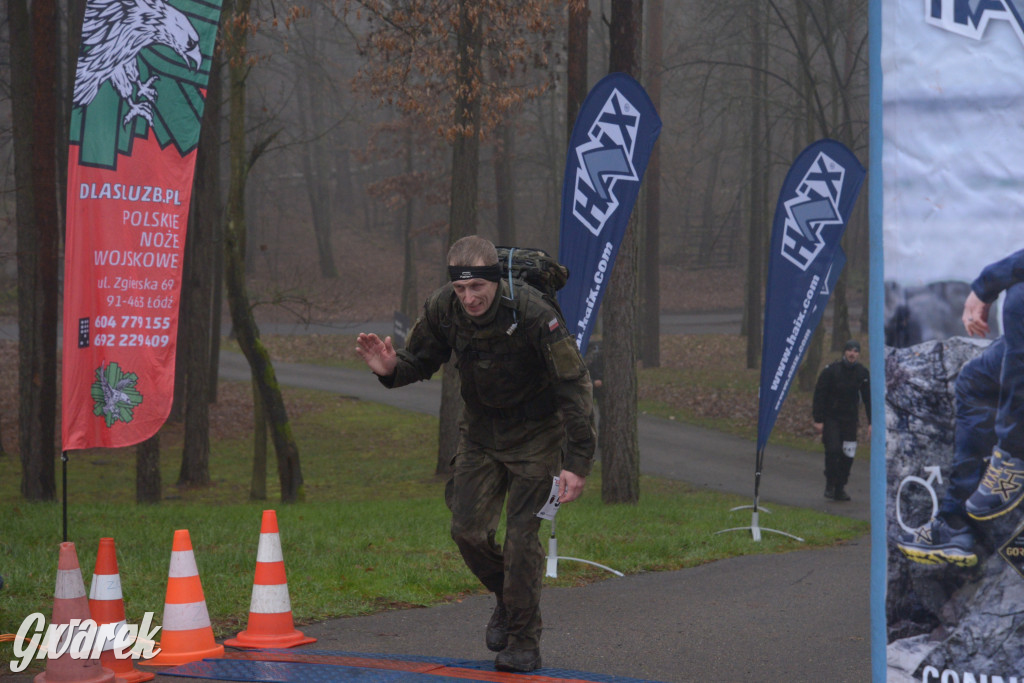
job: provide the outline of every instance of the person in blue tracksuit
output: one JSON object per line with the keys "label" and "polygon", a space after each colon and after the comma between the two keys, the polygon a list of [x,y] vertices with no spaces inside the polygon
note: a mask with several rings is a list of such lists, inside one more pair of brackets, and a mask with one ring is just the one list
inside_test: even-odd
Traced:
{"label": "person in blue tracksuit", "polygon": [[955,451],[948,485],[935,518],[912,533],[902,535],[897,545],[908,558],[926,564],[953,564],[967,567],[977,564],[973,523],[998,518],[1010,512],[1024,499],[1024,249],[984,268],[973,284],[964,306],[962,320],[968,335],[985,337],[989,331],[988,319],[991,307],[1001,293],[1006,292],[1003,307],[1003,334],[962,368],[955,385]]}

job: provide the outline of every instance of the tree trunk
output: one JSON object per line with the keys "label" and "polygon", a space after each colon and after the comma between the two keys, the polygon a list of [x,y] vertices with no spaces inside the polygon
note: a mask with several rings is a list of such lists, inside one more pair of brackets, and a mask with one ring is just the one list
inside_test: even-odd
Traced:
{"label": "tree trunk", "polygon": [[[458,53],[455,113],[455,122],[459,128],[453,146],[449,233],[449,244],[476,231],[478,204],[479,132],[481,114],[479,93],[480,84],[477,79],[482,41],[481,27],[475,19],[471,0],[459,0]],[[450,461],[456,452],[458,441],[458,419],[461,409],[458,377],[452,362],[444,366],[436,473],[442,475],[450,472]]]}
{"label": "tree trunk", "polygon": [[[410,192],[406,200],[403,221],[403,242],[404,246],[403,273],[400,306],[400,311],[410,319],[415,319],[419,305],[418,296],[418,271],[416,259],[416,242],[413,236],[415,216],[415,194]],[[415,170],[413,131],[411,124],[406,127],[404,139],[405,149],[405,175],[411,178]]]}
{"label": "tree trunk", "polygon": [[160,455],[159,432],[148,439],[139,443],[136,447],[136,503],[159,503],[162,498],[162,479],[160,467]]}
{"label": "tree trunk", "polygon": [[62,44],[58,52],[56,81],[58,127],[56,140],[57,198],[59,245],[63,244],[66,226],[67,173],[69,155],[69,147],[67,143],[69,135],[74,83],[81,39],[81,32],[84,16],[85,0],[66,0],[59,21],[64,27],[63,36],[58,35],[57,41],[62,38]]}
{"label": "tree trunk", "polygon": [[[605,354],[604,385],[607,396],[605,414],[601,414],[599,441],[601,445],[602,480],[602,501],[606,503],[635,503],[639,501],[639,454],[637,420],[637,321],[638,288],[637,279],[638,247],[638,221],[634,213],[624,236],[610,277],[605,299],[603,316],[605,331],[602,350]],[[639,72],[638,48],[642,21],[642,1],[612,0],[610,70],[637,76]]]}
{"label": "tree trunk", "polygon": [[[338,278],[338,272],[333,255],[332,226],[328,185],[330,173],[326,153],[327,149],[322,136],[324,117],[324,107],[322,95],[323,87],[319,81],[317,69],[297,63],[296,67],[300,102],[298,116],[304,140],[306,140],[305,151],[301,156],[301,165],[310,206],[320,273],[323,278]],[[315,19],[308,26],[313,53],[318,51]]]}
{"label": "tree trunk", "polygon": [[516,246],[515,208],[515,178],[512,167],[512,162],[515,139],[511,115],[501,128],[500,139],[495,143],[493,165],[495,185],[497,244],[508,246]]}
{"label": "tree trunk", "polygon": [[830,348],[834,351],[841,351],[846,341],[850,339],[852,335],[849,320],[849,309],[847,299],[847,286],[849,269],[844,268],[837,281],[832,295],[833,309],[833,323],[832,336]]}
{"label": "tree trunk", "polygon": [[[649,160],[645,176],[644,190],[646,227],[644,244],[643,295],[642,299],[643,323],[640,354],[644,367],[651,368],[660,366],[660,260],[661,240],[660,236],[661,192],[660,145],[655,144]],[[645,65],[647,76],[647,92],[656,110],[661,106],[662,39],[663,0],[648,0],[647,59]]]}
{"label": "tree trunk", "polygon": [[254,424],[254,441],[252,475],[250,490],[250,500],[267,500],[267,486],[266,479],[268,447],[266,411],[265,413],[257,384],[254,380],[252,384],[253,396]]}
{"label": "tree trunk", "polygon": [[[700,218],[701,224],[700,238],[698,242],[698,263],[709,263],[713,257],[715,247],[720,235],[716,227],[716,197],[715,188],[719,186],[718,182],[724,149],[728,142],[729,137],[734,134],[727,125],[721,125],[718,137],[719,143],[707,153],[706,169],[702,175],[704,190],[701,202]],[[709,136],[711,131],[706,131]]]}
{"label": "tree trunk", "polygon": [[221,53],[219,49],[214,52],[205,104],[195,172],[192,223],[188,236],[188,261],[182,289],[182,301],[187,303],[188,314],[181,318],[184,331],[183,360],[185,382],[184,391],[184,440],[178,484],[196,485],[209,483],[209,398],[216,376],[210,362],[214,313],[216,309],[213,299],[215,274],[219,273],[217,256],[219,243],[215,238],[221,222],[220,163],[220,128],[222,85],[220,77]]}
{"label": "tree trunk", "polygon": [[640,497],[639,482],[640,471],[637,420],[636,328],[637,319],[636,306],[637,281],[636,274],[637,254],[636,235],[638,222],[635,213],[623,239],[609,282],[605,300],[604,320],[605,328],[602,347],[605,358],[603,386],[606,394],[599,422],[599,442],[601,447],[602,499],[603,503],[637,503]]}
{"label": "tree trunk", "polygon": [[567,101],[567,120],[566,141],[571,140],[572,132],[580,107],[587,94],[588,26],[590,12],[586,0],[569,0],[568,7]]}
{"label": "tree trunk", "polygon": [[749,7],[749,21],[751,44],[751,75],[750,85],[751,107],[750,152],[750,209],[748,231],[748,249],[746,303],[746,365],[748,369],[757,369],[760,363],[762,336],[762,300],[761,291],[762,271],[761,266],[764,256],[761,249],[762,237],[763,208],[765,191],[765,170],[762,158],[762,150],[764,134],[762,127],[764,101],[764,75],[766,43],[762,34],[762,11],[758,3],[751,3]]}
{"label": "tree trunk", "polygon": [[[819,324],[811,338],[797,376],[797,387],[801,392],[812,392],[817,380],[818,369],[822,363],[824,348],[824,324]],[[802,130],[798,129],[799,135],[794,138],[792,157],[796,158],[802,149],[814,139],[815,118],[809,105],[805,110]],[[804,2],[796,2],[797,24],[798,55],[806,55],[810,53],[807,10]],[[800,68],[797,76],[799,80],[803,101],[812,103],[814,85],[806,69]]]}
{"label": "tree trunk", "polygon": [[[237,0],[233,14],[238,23],[227,22],[224,37],[229,67],[229,144],[230,174],[225,235],[225,279],[231,319],[238,343],[248,362],[266,412],[277,459],[282,502],[296,502],[304,497],[299,454],[275,372],[267,351],[260,340],[245,286],[245,263],[246,229],[244,204],[246,180],[252,161],[246,157],[245,120],[245,82],[249,69],[246,56],[246,42],[248,29],[244,19],[248,14],[251,0]],[[258,158],[260,149],[252,152],[252,160]]]}
{"label": "tree trunk", "polygon": [[31,16],[24,0],[8,0],[16,190],[19,350],[19,447],[22,466],[21,494],[28,500],[53,500],[56,492],[54,453],[57,402],[56,373],[58,258],[58,227],[56,149],[56,12],[53,0],[37,0],[32,3]]}

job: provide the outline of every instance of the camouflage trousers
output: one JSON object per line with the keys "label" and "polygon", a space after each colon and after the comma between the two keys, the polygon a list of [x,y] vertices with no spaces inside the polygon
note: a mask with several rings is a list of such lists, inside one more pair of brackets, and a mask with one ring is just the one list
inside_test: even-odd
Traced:
{"label": "camouflage trousers", "polygon": [[[538,537],[541,520],[535,515],[547,501],[560,459],[560,443],[545,443],[527,459],[468,444],[464,440],[454,461],[453,476],[446,490],[446,501],[452,512],[451,533],[467,566],[487,589],[497,594],[503,600],[508,616],[509,646],[526,649],[539,647],[542,626],[540,600],[545,563],[545,552]],[[496,537],[503,506],[506,507],[506,530],[503,547],[497,546]]]}

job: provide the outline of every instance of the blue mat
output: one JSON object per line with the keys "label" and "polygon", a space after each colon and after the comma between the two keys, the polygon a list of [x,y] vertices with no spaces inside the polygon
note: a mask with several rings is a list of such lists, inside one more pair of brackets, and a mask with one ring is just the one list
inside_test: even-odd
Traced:
{"label": "blue mat", "polygon": [[183,665],[159,672],[164,675],[211,679],[225,681],[247,681],[264,683],[468,683],[463,679],[409,672],[311,663],[208,659]]}
{"label": "blue mat", "polygon": [[[542,668],[524,675],[495,672],[492,661],[480,661],[424,656],[375,654],[314,650],[267,649],[232,653],[221,659],[209,659],[188,663],[159,671],[163,675],[230,681],[248,681],[259,683],[469,683],[476,680],[491,683],[499,677],[512,681],[522,676],[549,678],[553,680],[585,681],[595,683],[658,683],[653,681],[554,668]],[[447,676],[445,669],[458,669],[458,675]],[[480,678],[472,676],[472,671],[480,671]],[[291,658],[307,661],[281,661]],[[332,658],[340,663],[331,663]]]}

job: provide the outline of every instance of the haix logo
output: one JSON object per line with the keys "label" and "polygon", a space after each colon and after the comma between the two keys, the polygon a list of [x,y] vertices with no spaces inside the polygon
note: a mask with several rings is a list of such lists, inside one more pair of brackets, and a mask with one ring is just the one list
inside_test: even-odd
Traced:
{"label": "haix logo", "polygon": [[825,239],[822,234],[825,228],[831,226],[842,226],[843,222],[839,209],[845,171],[844,167],[823,153],[819,153],[798,185],[794,196],[784,202],[786,214],[781,250],[781,255],[805,272],[825,246]]}
{"label": "haix logo", "polygon": [[140,625],[122,622],[98,625],[91,619],[72,619],[66,624],[51,624],[45,628],[45,616],[39,612],[30,615],[23,621],[15,637],[13,651],[17,660],[10,661],[10,669],[14,674],[24,671],[33,659],[56,659],[66,654],[73,659],[98,659],[104,650],[113,650],[116,659],[150,659],[161,651],[154,640],[161,627],[152,625],[154,618],[154,612],[146,612]]}
{"label": "haix logo", "polygon": [[990,21],[1005,21],[1010,23],[1019,40],[1024,44],[1024,19],[1022,15],[1024,4],[1021,0],[925,0],[926,22],[939,28],[967,37],[979,40],[983,37]]}
{"label": "haix logo", "polygon": [[578,146],[575,151],[578,160],[573,203],[573,215],[595,236],[599,235],[608,220],[620,204],[614,192],[617,181],[638,182],[639,178],[633,165],[633,152],[640,121],[639,111],[616,89],[611,93],[588,132],[588,141]]}

